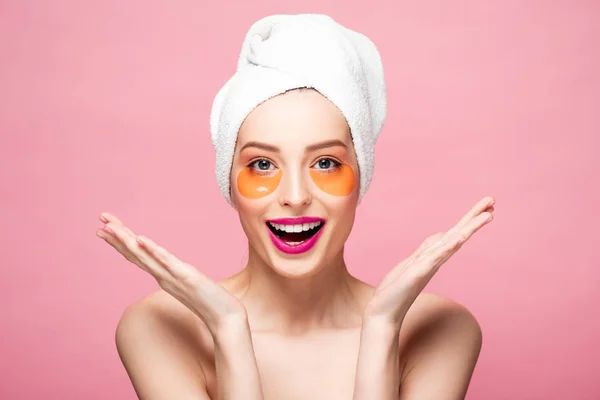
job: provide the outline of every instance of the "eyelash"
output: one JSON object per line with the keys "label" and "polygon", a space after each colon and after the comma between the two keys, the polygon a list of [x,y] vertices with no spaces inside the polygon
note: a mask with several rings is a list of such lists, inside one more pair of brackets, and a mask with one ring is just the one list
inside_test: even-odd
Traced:
{"label": "eyelash", "polygon": [[[257,162],[262,161],[266,161],[273,165],[275,164],[270,160],[266,158],[260,158],[255,160],[248,164],[248,167],[252,168],[255,174],[264,176],[269,174],[272,170],[271,169],[267,170],[260,170],[254,166]],[[339,166],[341,166],[340,162],[330,157],[322,157],[316,161],[313,165],[317,164],[322,160],[329,160],[333,163],[333,167],[326,169],[319,169],[325,173],[332,173],[336,171]]]}

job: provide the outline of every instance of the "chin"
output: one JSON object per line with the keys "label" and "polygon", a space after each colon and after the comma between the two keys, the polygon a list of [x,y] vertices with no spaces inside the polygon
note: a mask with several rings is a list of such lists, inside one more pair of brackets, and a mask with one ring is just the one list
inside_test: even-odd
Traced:
{"label": "chin", "polygon": [[321,260],[324,258],[320,257],[305,257],[293,259],[289,259],[278,256],[270,257],[268,263],[274,272],[281,276],[288,278],[303,278],[312,276],[316,274],[324,268],[324,264]]}

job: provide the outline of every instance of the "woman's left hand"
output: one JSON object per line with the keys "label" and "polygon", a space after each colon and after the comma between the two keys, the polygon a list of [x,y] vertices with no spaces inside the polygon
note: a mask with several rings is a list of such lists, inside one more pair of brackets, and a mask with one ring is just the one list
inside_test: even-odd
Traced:
{"label": "woman's left hand", "polygon": [[382,320],[399,330],[406,314],[414,301],[439,269],[477,230],[493,220],[493,215],[495,200],[489,196],[480,200],[450,231],[437,233],[427,238],[412,255],[397,265],[393,270],[388,273],[376,289],[373,297],[365,309],[364,318],[372,320]]}

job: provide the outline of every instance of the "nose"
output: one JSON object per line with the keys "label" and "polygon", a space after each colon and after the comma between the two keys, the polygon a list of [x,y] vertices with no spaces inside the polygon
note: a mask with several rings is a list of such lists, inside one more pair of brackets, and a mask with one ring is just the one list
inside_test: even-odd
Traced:
{"label": "nose", "polygon": [[312,200],[312,196],[306,181],[306,178],[300,171],[287,169],[289,170],[284,171],[280,184],[280,194],[279,201],[280,205],[296,208],[300,208],[311,204]]}

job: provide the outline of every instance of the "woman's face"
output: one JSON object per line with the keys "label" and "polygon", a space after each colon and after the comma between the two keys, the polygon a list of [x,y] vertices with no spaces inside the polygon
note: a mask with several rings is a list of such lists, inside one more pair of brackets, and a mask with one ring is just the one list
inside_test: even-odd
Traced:
{"label": "woman's face", "polygon": [[312,276],[330,262],[340,253],[353,225],[359,190],[358,166],[347,122],[337,107],[315,90],[293,90],[262,103],[249,114],[239,131],[231,174],[231,195],[243,228],[255,253],[278,273],[286,277]]}

